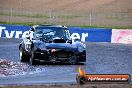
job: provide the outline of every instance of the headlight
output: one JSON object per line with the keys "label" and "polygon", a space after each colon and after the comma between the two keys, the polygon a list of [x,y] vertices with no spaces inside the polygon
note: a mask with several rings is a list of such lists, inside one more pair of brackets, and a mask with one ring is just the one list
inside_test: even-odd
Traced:
{"label": "headlight", "polygon": [[78,51],[81,52],[83,52],[84,48],[82,47],[78,47]]}
{"label": "headlight", "polygon": [[83,45],[84,49],[86,49],[86,45],[84,43]]}
{"label": "headlight", "polygon": [[82,51],[86,50],[86,46],[87,45],[83,44],[78,46],[78,51],[80,52],[84,52]]}

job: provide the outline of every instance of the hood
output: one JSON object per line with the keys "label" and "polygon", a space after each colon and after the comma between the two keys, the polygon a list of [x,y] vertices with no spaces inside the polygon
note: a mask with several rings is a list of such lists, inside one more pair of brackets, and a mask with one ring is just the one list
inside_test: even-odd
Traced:
{"label": "hood", "polygon": [[77,46],[73,44],[67,43],[41,43],[40,45],[39,43],[39,47],[38,45],[39,49],[43,50],[50,49],[58,49],[72,51],[76,51],[77,50]]}
{"label": "hood", "polygon": [[76,49],[77,47],[77,46],[72,44],[66,43],[46,43],[46,48],[49,49],[63,49],[67,48]]}
{"label": "hood", "polygon": [[55,37],[47,36],[49,37],[41,38],[40,37],[40,41],[47,43],[65,43],[71,39],[65,38]]}

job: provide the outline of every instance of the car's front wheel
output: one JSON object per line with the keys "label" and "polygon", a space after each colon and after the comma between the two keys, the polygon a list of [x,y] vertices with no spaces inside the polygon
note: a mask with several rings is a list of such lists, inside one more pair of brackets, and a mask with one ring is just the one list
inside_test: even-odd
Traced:
{"label": "car's front wheel", "polygon": [[31,59],[31,65],[36,65],[37,63],[36,59],[35,61],[36,57],[36,54],[33,50],[32,52]]}
{"label": "car's front wheel", "polygon": [[73,57],[69,58],[69,63],[72,64],[76,64],[77,62],[77,57],[75,56],[71,56]]}
{"label": "car's front wheel", "polygon": [[30,60],[30,56],[26,53],[24,52],[23,48],[20,48],[19,55],[20,61],[23,62],[29,62]]}

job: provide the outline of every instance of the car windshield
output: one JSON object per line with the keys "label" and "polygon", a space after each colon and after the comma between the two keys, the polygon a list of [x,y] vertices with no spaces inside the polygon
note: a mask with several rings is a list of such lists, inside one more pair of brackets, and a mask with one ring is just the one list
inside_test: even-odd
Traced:
{"label": "car windshield", "polygon": [[39,38],[46,38],[51,39],[55,37],[57,37],[65,39],[69,39],[70,38],[70,34],[68,29],[67,28],[53,27],[37,27],[36,30],[35,34],[34,32],[34,37],[38,39]]}

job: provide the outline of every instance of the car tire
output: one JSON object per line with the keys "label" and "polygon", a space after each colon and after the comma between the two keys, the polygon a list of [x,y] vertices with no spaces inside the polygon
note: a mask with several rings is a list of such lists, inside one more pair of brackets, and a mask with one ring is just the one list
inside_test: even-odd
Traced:
{"label": "car tire", "polygon": [[[86,64],[86,55],[85,53],[82,57],[82,55],[80,55],[77,61],[77,63],[81,65],[85,65]],[[82,61],[82,59],[83,59],[83,60]],[[85,56],[84,56],[84,55],[85,55]]]}
{"label": "car tire", "polygon": [[69,63],[73,65],[75,65],[77,62],[77,57],[76,56],[72,56],[69,60]]}
{"label": "car tire", "polygon": [[32,51],[31,60],[31,65],[36,65],[37,64],[36,59],[35,61],[36,56],[34,51]]}
{"label": "car tire", "polygon": [[30,56],[26,53],[24,52],[23,48],[20,48],[19,55],[20,61],[23,62],[29,62],[30,60]]}

